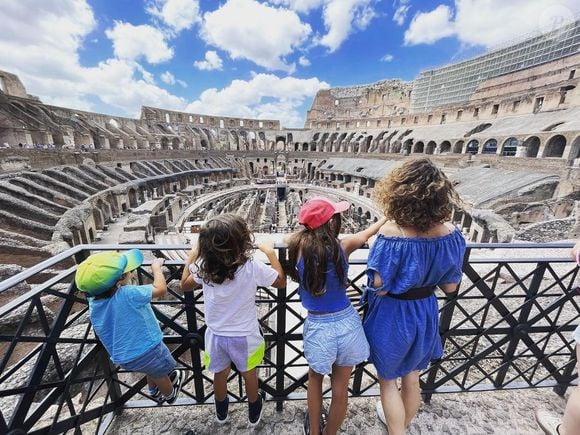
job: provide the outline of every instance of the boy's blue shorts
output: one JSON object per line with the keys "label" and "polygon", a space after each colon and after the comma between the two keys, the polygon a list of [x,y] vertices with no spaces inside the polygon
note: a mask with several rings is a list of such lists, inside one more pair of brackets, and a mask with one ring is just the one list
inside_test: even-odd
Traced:
{"label": "boy's blue shorts", "polygon": [[354,366],[366,360],[369,356],[369,345],[363,330],[360,316],[350,304],[347,308],[337,312],[326,314],[309,314],[305,321],[303,330],[304,344],[304,354],[309,366],[314,372],[324,375],[331,373],[333,365],[342,366]]}
{"label": "boy's blue shorts", "polygon": [[160,378],[168,375],[177,365],[168,348],[162,341],[160,343],[144,354],[136,359],[127,363],[121,365],[125,370],[144,373],[153,378]]}

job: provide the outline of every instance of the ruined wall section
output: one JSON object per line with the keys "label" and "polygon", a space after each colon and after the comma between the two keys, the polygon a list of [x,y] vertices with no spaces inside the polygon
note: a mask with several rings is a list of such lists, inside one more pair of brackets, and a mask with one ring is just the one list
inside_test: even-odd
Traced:
{"label": "ruined wall section", "polygon": [[316,96],[310,109],[307,114],[305,128],[319,128],[329,125],[341,127],[346,127],[348,121],[359,119],[383,117],[408,113],[412,84],[399,80],[385,80],[373,84],[347,87],[338,87],[319,91]]}
{"label": "ruined wall section", "polygon": [[17,75],[4,71],[0,71],[0,93],[3,93],[7,95],[14,96],[22,98],[37,98],[27,94],[27,92],[24,86]]}

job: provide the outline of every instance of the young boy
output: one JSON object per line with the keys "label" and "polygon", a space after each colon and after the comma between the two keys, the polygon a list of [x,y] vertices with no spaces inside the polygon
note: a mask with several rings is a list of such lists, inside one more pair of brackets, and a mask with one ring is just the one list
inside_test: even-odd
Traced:
{"label": "young boy", "polygon": [[136,248],[123,253],[113,252],[104,252],[93,254],[78,266],[75,278],[77,288],[87,294],[90,317],[94,330],[115,364],[122,366],[125,370],[146,373],[150,395],[161,403],[174,403],[181,388],[182,372],[175,369],[176,363],[169,350],[162,340],[163,336],[157,320],[150,305],[151,299],[165,296],[167,291],[166,282],[161,269],[164,260],[158,258],[152,262],[153,285],[134,285],[135,275],[134,270],[143,263],[143,254]]}

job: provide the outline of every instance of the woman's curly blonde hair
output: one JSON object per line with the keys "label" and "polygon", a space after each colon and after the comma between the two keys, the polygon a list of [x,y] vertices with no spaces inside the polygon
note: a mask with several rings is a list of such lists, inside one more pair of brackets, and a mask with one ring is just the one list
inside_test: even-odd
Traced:
{"label": "woman's curly blonde hair", "polygon": [[400,226],[415,227],[421,232],[426,232],[434,225],[448,221],[451,217],[454,204],[461,208],[462,201],[447,176],[427,158],[421,158],[408,161],[397,167],[377,184],[373,192],[375,200],[383,209],[386,217]]}

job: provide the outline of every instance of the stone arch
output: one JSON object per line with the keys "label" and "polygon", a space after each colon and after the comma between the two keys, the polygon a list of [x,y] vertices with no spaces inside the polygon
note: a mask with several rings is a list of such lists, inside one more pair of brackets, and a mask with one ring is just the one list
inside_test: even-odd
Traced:
{"label": "stone arch", "polygon": [[457,154],[461,154],[463,149],[464,143],[466,143],[462,140],[460,140],[454,143],[453,148],[452,152]]}
{"label": "stone arch", "polygon": [[128,196],[129,204],[130,208],[134,208],[138,207],[138,202],[136,190],[133,188],[132,188],[128,190]]}
{"label": "stone arch", "polygon": [[172,147],[174,150],[179,149],[181,149],[181,143],[180,139],[176,137],[177,138],[173,138],[172,143]]}
{"label": "stone arch", "polygon": [[370,135],[364,140],[363,145],[363,149],[360,151],[365,153],[369,152],[370,146],[371,148],[371,143],[373,139],[373,137],[374,136]]}
{"label": "stone arch", "polygon": [[526,138],[524,142],[523,141],[523,146],[526,147],[526,157],[533,158],[537,157],[540,145],[540,139],[536,136],[531,136],[527,138]]}
{"label": "stone arch", "polygon": [[571,149],[569,155],[569,159],[573,159],[572,160],[580,158],[580,135],[578,135],[573,141],[571,147]]}
{"label": "stone arch", "polygon": [[333,152],[339,152],[340,150],[340,148],[344,141],[347,135],[346,131],[339,136],[338,136],[337,140],[333,146]]}
{"label": "stone arch", "polygon": [[443,141],[440,145],[440,153],[447,153],[451,152],[451,145],[450,141],[446,140],[447,141]]}
{"label": "stone arch", "polygon": [[258,132],[258,146],[260,150],[262,150],[266,149],[266,146],[267,144],[265,132],[261,131],[262,132]]}
{"label": "stone arch", "polygon": [[391,153],[395,153],[397,154],[401,152],[402,144],[400,140],[395,140],[390,146],[390,151]]}
{"label": "stone arch", "polygon": [[275,148],[278,151],[285,151],[286,147],[286,137],[282,136],[276,136],[275,143],[276,143]]}
{"label": "stone arch", "polygon": [[483,154],[496,154],[497,152],[497,140],[492,138],[493,139],[489,139],[484,143],[482,151]]}
{"label": "stone arch", "polygon": [[237,131],[235,130],[231,130],[230,133],[233,140],[233,145],[230,141],[230,150],[235,150],[240,151],[240,138]]}
{"label": "stone arch", "polygon": [[161,138],[161,149],[167,150],[168,148],[169,150],[169,143],[170,143],[168,138],[164,136],[164,137]]}
{"label": "stone arch", "polygon": [[519,143],[518,139],[514,137],[510,137],[505,140],[501,146],[500,153],[503,156],[515,156],[517,151],[517,147]]}
{"label": "stone arch", "polygon": [[424,151],[424,143],[423,141],[420,141],[416,142],[413,148],[413,153],[423,153]]}
{"label": "stone arch", "polygon": [[466,148],[466,153],[471,154],[477,154],[479,150],[479,141],[475,139],[473,139],[469,141]]}
{"label": "stone arch", "polygon": [[566,145],[566,138],[562,135],[557,135],[550,138],[547,142],[544,149],[543,156],[541,157],[553,157],[560,158],[563,156]]}
{"label": "stone arch", "polygon": [[[103,218],[104,214],[101,208],[97,207],[93,207],[93,216],[95,224],[96,229],[100,230],[104,227],[104,222]],[[101,202],[102,204],[102,200],[100,200]]]}
{"label": "stone arch", "polygon": [[436,143],[433,141],[429,141],[425,149],[425,153],[428,154],[434,154],[434,151],[436,147]]}
{"label": "stone arch", "polygon": [[408,139],[403,143],[403,147],[402,147],[404,154],[409,155],[407,154],[411,154],[413,146],[413,139]]}

